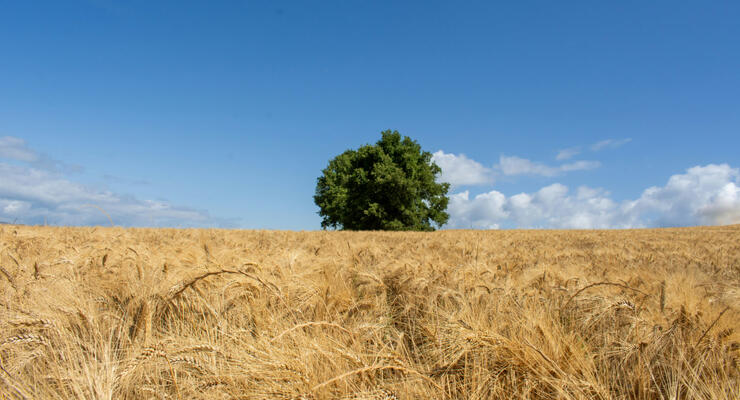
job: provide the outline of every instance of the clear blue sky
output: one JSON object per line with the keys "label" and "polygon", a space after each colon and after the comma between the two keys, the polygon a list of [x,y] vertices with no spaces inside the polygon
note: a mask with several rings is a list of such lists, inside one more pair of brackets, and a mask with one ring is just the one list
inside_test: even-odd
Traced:
{"label": "clear blue sky", "polygon": [[349,148],[376,141],[382,129],[397,129],[435,154],[453,185],[450,227],[610,227],[740,223],[740,3],[729,1],[510,2],[246,1],[0,1],[0,221],[60,224],[108,224],[93,204],[107,210],[117,225],[214,226],[277,229],[318,229],[320,221],[312,197],[317,177],[330,158]]}

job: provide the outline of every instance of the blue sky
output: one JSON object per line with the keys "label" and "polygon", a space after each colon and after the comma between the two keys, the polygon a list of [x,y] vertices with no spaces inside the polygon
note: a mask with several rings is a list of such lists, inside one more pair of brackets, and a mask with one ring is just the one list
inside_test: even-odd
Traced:
{"label": "blue sky", "polygon": [[740,223],[740,5],[736,2],[590,2],[384,2],[372,1],[270,2],[242,1],[202,2],[74,0],[21,2],[0,1],[0,221],[72,225],[109,223],[95,206],[103,208],[119,226],[211,226],[268,229],[319,229],[321,223],[312,200],[316,180],[329,159],[345,150],[378,140],[380,130],[395,129],[419,142],[444,169],[443,179],[453,183],[449,228],[596,228]]}

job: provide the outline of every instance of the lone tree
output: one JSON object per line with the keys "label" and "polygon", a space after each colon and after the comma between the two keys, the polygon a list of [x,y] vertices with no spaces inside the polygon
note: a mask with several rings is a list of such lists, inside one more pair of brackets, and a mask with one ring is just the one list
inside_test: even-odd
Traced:
{"label": "lone tree", "polygon": [[322,228],[330,227],[351,230],[405,230],[434,231],[433,223],[441,227],[450,217],[445,211],[448,204],[449,183],[436,183],[435,179],[442,169],[431,160],[431,153],[423,151],[417,142],[394,131],[381,132],[382,138],[374,145],[365,145],[356,150],[348,150],[331,160],[318,179],[314,200],[320,209],[319,214],[323,217]]}

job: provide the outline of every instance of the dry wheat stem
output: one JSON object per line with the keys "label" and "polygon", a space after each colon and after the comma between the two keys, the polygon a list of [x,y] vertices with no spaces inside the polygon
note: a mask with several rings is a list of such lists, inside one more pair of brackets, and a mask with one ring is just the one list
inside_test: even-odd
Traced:
{"label": "dry wheat stem", "polygon": [[642,294],[646,296],[650,296],[648,294],[638,289],[636,289],[624,284],[614,282],[610,282],[604,281],[606,282],[600,282],[591,284],[584,287],[579,290],[566,301],[566,302],[561,308],[562,311],[569,305],[571,301],[581,293],[586,290],[593,287],[600,286],[615,286],[634,291]]}
{"label": "dry wheat stem", "polygon": [[270,287],[263,281],[257,277],[248,273],[242,271],[236,270],[223,269],[216,271],[210,271],[197,276],[187,281],[183,281],[172,287],[168,293],[168,299],[171,300],[178,296],[199,281],[210,276],[225,274],[240,274],[255,280],[267,287]]}
{"label": "dry wheat stem", "polygon": [[420,377],[434,386],[441,393],[445,393],[442,387],[440,386],[429,377],[417,371],[400,366],[388,365],[382,366],[373,366],[365,367],[350,371],[335,377],[315,386],[310,389],[314,392],[321,388],[338,381],[351,376],[368,372],[372,372],[384,370],[395,370]]}
{"label": "dry wheat stem", "polygon": [[297,325],[286,330],[281,333],[277,336],[270,340],[270,342],[274,342],[282,338],[286,334],[305,327],[316,326],[326,326],[333,327],[347,333],[350,337],[354,339],[354,334],[350,331],[343,327],[335,323],[324,321],[312,321]]}
{"label": "dry wheat stem", "polygon": [[17,287],[15,281],[8,271],[2,266],[0,266],[0,273],[2,273],[6,278],[13,288],[13,289],[17,290]]}
{"label": "dry wheat stem", "polygon": [[725,312],[727,312],[730,308],[730,306],[726,306],[719,314],[704,332],[696,342],[694,346],[695,347],[696,347],[700,344],[703,339],[719,320]]}

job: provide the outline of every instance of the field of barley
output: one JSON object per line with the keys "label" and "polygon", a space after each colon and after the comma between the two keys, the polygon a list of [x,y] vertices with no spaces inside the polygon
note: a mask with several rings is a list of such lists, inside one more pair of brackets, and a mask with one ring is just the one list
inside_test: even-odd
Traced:
{"label": "field of barley", "polygon": [[737,399],[740,392],[740,226],[611,231],[443,231],[431,233],[315,232],[39,227],[0,225],[0,399]]}

